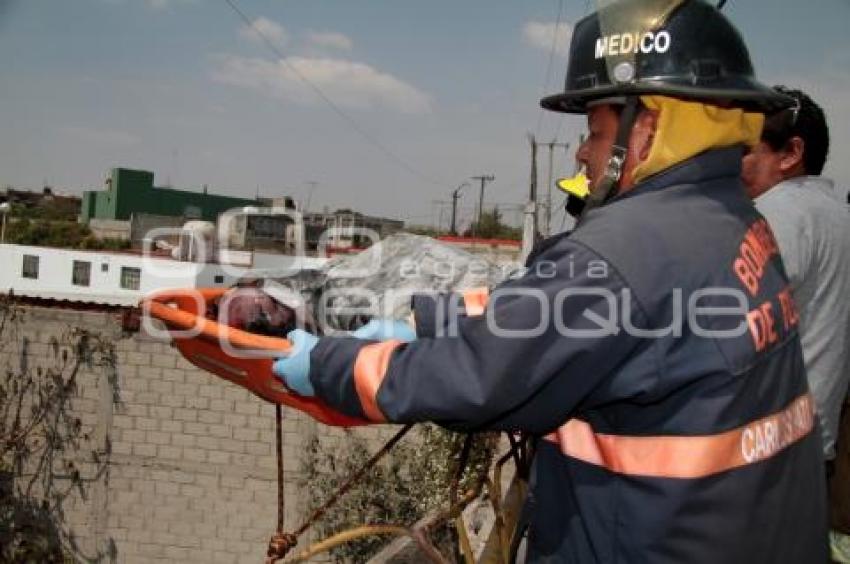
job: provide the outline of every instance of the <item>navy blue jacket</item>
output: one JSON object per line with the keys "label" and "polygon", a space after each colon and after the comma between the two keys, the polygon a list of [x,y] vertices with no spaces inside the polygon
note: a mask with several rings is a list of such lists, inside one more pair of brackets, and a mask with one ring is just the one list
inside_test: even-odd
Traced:
{"label": "navy blue jacket", "polygon": [[796,312],[772,233],[745,195],[739,181],[741,151],[731,148],[704,153],[651,178],[589,214],[570,235],[548,243],[523,276],[506,282],[485,296],[422,296],[414,300],[418,338],[414,343],[360,341],[352,338],[322,338],[312,353],[311,380],[319,397],[346,414],[394,422],[433,421],[457,430],[519,430],[540,435],[531,481],[529,555],[533,562],[783,562],[826,562],[826,517],[823,460],[796,329]]}

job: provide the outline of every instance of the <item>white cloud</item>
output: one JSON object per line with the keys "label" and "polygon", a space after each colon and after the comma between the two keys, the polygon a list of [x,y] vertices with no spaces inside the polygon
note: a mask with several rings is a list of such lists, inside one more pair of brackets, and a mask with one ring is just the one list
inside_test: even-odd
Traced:
{"label": "white cloud", "polygon": [[176,4],[184,4],[195,3],[197,0],[145,0],[147,5],[151,8],[157,10],[163,10],[172,6]]}
{"label": "white cloud", "polygon": [[363,63],[329,58],[310,58],[293,56],[276,62],[257,58],[225,56],[213,73],[213,79],[219,82],[253,89],[286,100],[301,104],[317,104],[320,100],[314,90],[300,79],[299,75],[317,87],[339,107],[365,109],[387,108],[404,113],[424,113],[430,111],[430,101],[428,95],[406,82]]}
{"label": "white cloud", "polygon": [[323,47],[349,51],[353,48],[353,43],[351,39],[344,34],[333,32],[309,32],[307,36],[307,40],[313,47]]}
{"label": "white cloud", "polygon": [[[143,4],[152,10],[163,11],[178,5],[198,4],[198,0],[143,0]],[[124,5],[135,0],[101,0],[104,4],[115,5]],[[2,0],[0,0],[0,5],[2,5]]]}
{"label": "white cloud", "polygon": [[562,55],[566,55],[569,49],[569,45],[572,33],[572,26],[565,22],[561,22],[557,27],[557,37],[556,34],[556,24],[553,22],[540,22],[532,21],[526,23],[523,27],[523,36],[525,40],[529,45],[548,52],[553,49],[553,39],[555,43],[555,53]]}
{"label": "white cloud", "polygon": [[245,25],[240,30],[240,35],[248,39],[259,43],[264,41],[264,38],[270,41],[275,45],[279,46],[284,44],[287,39],[287,34],[283,26],[273,20],[263,17],[258,17],[253,22],[251,26]]}
{"label": "white cloud", "polygon": [[80,146],[89,148],[116,147],[131,147],[139,144],[141,140],[135,135],[119,130],[104,128],[99,128],[86,126],[68,125],[58,127],[58,133],[63,140],[76,146]]}

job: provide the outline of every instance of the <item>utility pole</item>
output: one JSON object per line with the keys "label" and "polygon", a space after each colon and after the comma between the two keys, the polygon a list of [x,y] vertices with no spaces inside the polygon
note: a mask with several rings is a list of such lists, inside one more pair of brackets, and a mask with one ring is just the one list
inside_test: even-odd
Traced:
{"label": "utility pole", "polygon": [[534,205],[533,224],[533,236],[535,240],[532,244],[536,243],[536,238],[538,234],[538,221],[537,198],[537,143],[533,134],[529,133],[528,136],[531,148],[531,160],[530,183],[529,201]]}
{"label": "utility pole", "polygon": [[491,182],[495,179],[495,175],[481,175],[479,176],[472,176],[471,179],[476,180],[480,180],[480,193],[478,211],[476,223],[473,226],[473,236],[477,232],[478,226],[477,224],[481,221],[483,212],[483,208],[484,190],[486,182]]}
{"label": "utility pole", "polygon": [[531,150],[531,160],[529,190],[529,196],[527,204],[525,205],[522,236],[521,261],[524,262],[529,255],[539,239],[538,225],[537,188],[537,143],[533,133],[528,133],[528,138]]}
{"label": "utility pole", "polygon": [[554,179],[553,176],[553,155],[555,147],[563,147],[566,153],[569,147],[569,143],[558,143],[556,138],[550,142],[545,144],[549,149],[548,172],[547,199],[546,208],[545,225],[544,232],[547,237],[551,235],[552,201],[552,192]]}
{"label": "utility pole", "polygon": [[[585,141],[585,133],[579,134],[578,143],[577,147],[576,152],[578,152]],[[574,175],[578,174],[583,165],[576,159],[574,161]]]}
{"label": "utility pole", "polygon": [[306,204],[303,207],[303,213],[306,214],[309,210],[311,204],[311,200],[316,187],[319,182],[310,180],[305,182],[309,187]]}
{"label": "utility pole", "polygon": [[0,214],[2,214],[2,228],[0,228],[0,244],[5,243],[5,235],[7,216],[11,209],[11,205],[8,201],[6,202],[0,203]]}
{"label": "utility pole", "polygon": [[460,191],[465,187],[469,186],[469,182],[462,182],[452,193],[452,210],[450,232],[453,235],[457,235],[456,223],[457,209],[457,202],[460,196]]}

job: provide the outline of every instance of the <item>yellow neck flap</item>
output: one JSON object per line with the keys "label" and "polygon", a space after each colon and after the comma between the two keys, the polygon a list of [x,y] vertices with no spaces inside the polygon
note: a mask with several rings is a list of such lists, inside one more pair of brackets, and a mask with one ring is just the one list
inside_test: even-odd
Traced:
{"label": "yellow neck flap", "polygon": [[633,174],[635,183],[707,150],[742,144],[752,146],[759,142],[764,120],[764,114],[746,112],[737,108],[723,108],[716,106],[657,95],[640,96],[642,102],[648,109],[659,111],[658,125],[648,158],[636,166]]}

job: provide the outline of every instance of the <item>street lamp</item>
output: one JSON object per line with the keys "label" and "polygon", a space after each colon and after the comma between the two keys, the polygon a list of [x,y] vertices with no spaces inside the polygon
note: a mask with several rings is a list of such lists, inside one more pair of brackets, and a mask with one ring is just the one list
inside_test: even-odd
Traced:
{"label": "street lamp", "polygon": [[469,182],[462,182],[452,193],[452,209],[451,226],[450,231],[452,235],[457,235],[456,224],[457,202],[460,196],[460,191],[465,187],[469,186]]}
{"label": "street lamp", "polygon": [[6,218],[11,206],[10,206],[9,202],[0,203],[0,213],[2,213],[2,227],[0,227],[0,244],[5,243]]}

